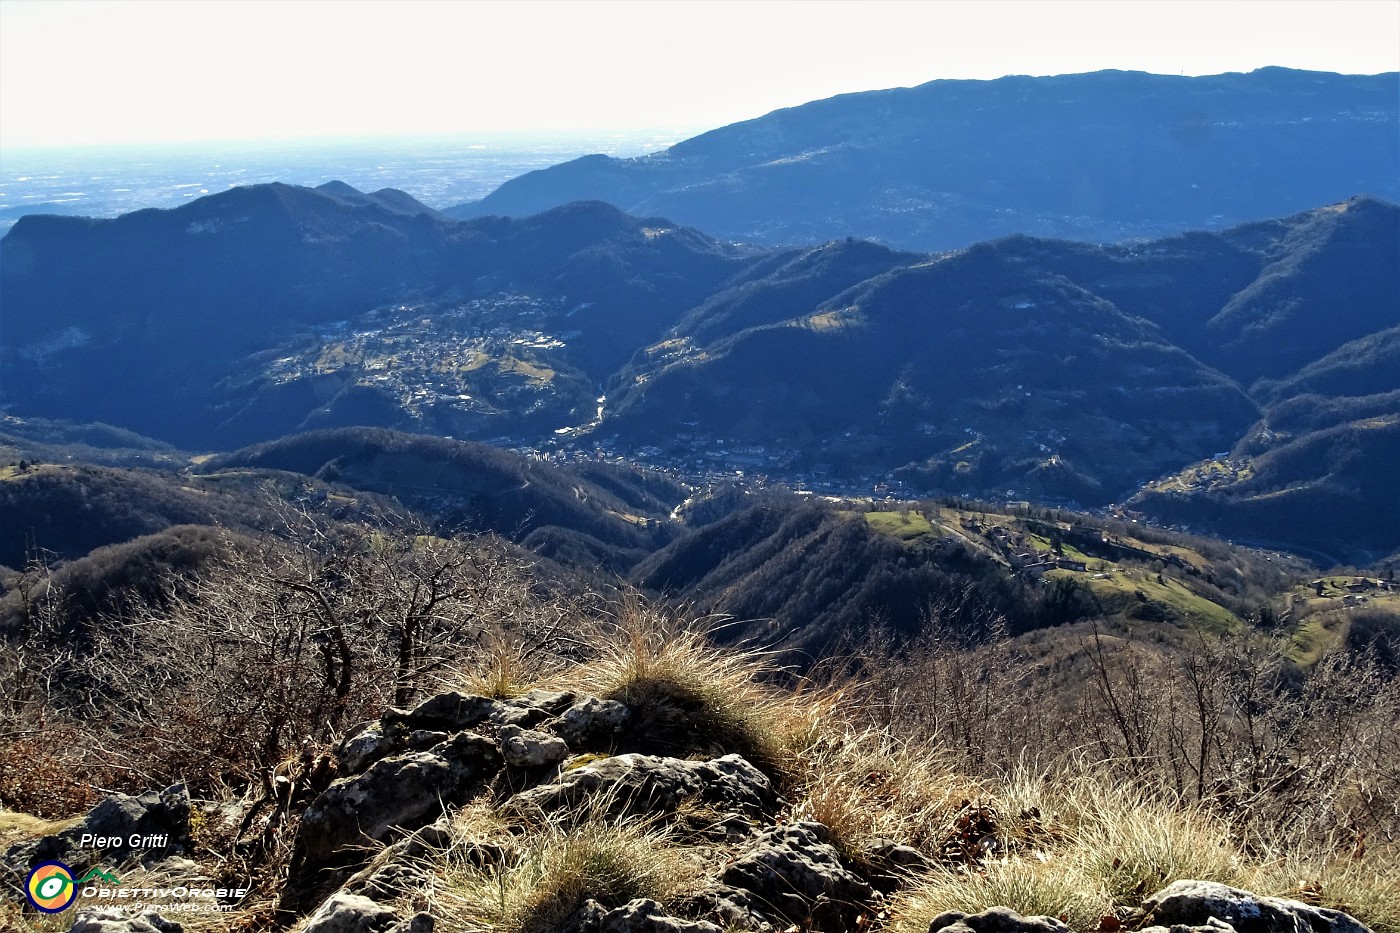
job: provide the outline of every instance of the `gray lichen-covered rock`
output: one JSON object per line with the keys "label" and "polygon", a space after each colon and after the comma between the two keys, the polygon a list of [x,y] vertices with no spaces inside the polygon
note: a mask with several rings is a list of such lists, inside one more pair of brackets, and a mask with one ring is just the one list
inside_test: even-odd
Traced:
{"label": "gray lichen-covered rock", "polygon": [[378,901],[392,901],[428,886],[430,882],[429,871],[424,867],[451,844],[451,834],[447,827],[447,817],[442,817],[434,824],[422,828],[411,835],[388,846],[377,855],[369,865],[349,878],[342,886],[342,892],[361,895]]}
{"label": "gray lichen-covered rock", "polygon": [[450,734],[446,731],[422,729],[409,730],[400,722],[373,721],[361,725],[342,741],[335,751],[339,774],[343,776],[351,776],[362,772],[370,765],[383,758],[408,751],[423,751],[450,739]]}
{"label": "gray lichen-covered rock", "polygon": [[1169,927],[1163,926],[1150,926],[1138,931],[1138,933],[1238,933],[1227,921],[1211,918],[1203,924],[1195,925],[1176,924]]}
{"label": "gray lichen-covered rock", "polygon": [[557,720],[550,724],[550,728],[574,749],[591,749],[605,747],[630,718],[630,710],[621,702],[613,700],[601,700],[595,697],[586,697],[579,700],[560,714]]}
{"label": "gray lichen-covered rock", "polygon": [[352,876],[341,889],[346,893],[358,895],[377,900],[391,901],[427,887],[431,883],[429,873],[421,866],[410,861],[391,860],[380,864],[371,865]]}
{"label": "gray lichen-covered rock", "polygon": [[767,919],[764,911],[767,906],[757,901],[755,896],[744,890],[721,885],[713,885],[686,899],[687,912],[709,916],[719,921],[727,929],[740,929],[770,933],[775,925]]}
{"label": "gray lichen-covered rock", "polygon": [[340,776],[359,774],[378,760],[409,751],[421,751],[447,740],[452,734],[488,723],[529,729],[549,720],[575,703],[576,696],[573,692],[536,689],[514,699],[502,700],[456,692],[448,692],[431,697],[410,710],[392,710],[380,719],[360,724],[341,741],[335,752]]}
{"label": "gray lichen-covered rock", "polygon": [[425,912],[402,920],[396,911],[377,902],[370,898],[342,890],[330,896],[305,922],[300,933],[433,933],[435,926],[434,918]]}
{"label": "gray lichen-covered rock", "polygon": [[128,917],[120,908],[106,907],[107,908],[81,910],[68,933],[183,933],[183,926],[179,923],[165,918],[155,911],[147,910],[134,917]]}
{"label": "gray lichen-covered rock", "polygon": [[523,728],[532,728],[556,715],[573,703],[576,696],[571,692],[536,689],[521,696],[501,702],[500,707],[491,717],[491,721],[503,725],[511,725]]}
{"label": "gray lichen-covered rock", "polygon": [[386,933],[399,924],[400,918],[395,911],[363,896],[340,891],[333,895],[314,912],[304,925],[301,933]]}
{"label": "gray lichen-covered rock", "polygon": [[1069,933],[1070,928],[1060,920],[1046,916],[1023,916],[1008,907],[994,907],[977,914],[969,915],[960,911],[949,911],[935,917],[928,927],[929,933]]}
{"label": "gray lichen-covered rock", "polygon": [[380,720],[360,724],[340,742],[334,752],[340,775],[345,776],[358,774],[375,761],[404,750],[407,730],[400,726],[387,728]]}
{"label": "gray lichen-covered rock", "polygon": [[504,709],[501,702],[490,698],[453,692],[448,692],[430,698],[409,711],[393,711],[384,717],[385,724],[397,723],[410,730],[429,730],[453,732],[470,728],[484,722]]}
{"label": "gray lichen-covered rock", "polygon": [[46,861],[60,860],[81,873],[99,862],[115,865],[135,860],[148,865],[188,851],[190,843],[190,799],[184,784],[176,784],[162,791],[135,796],[115,794],[100,802],[77,823],[62,832],[12,846],[5,854],[4,863],[13,872],[24,876],[33,865]]}
{"label": "gray lichen-covered rock", "polygon": [[564,740],[553,735],[512,725],[505,725],[500,728],[499,733],[502,754],[506,764],[515,767],[536,767],[560,763],[569,755],[569,748]]}
{"label": "gray lichen-covered rock", "polygon": [[[713,894],[718,901],[729,900],[729,906],[742,905],[751,916],[745,918],[719,904],[716,912],[732,923],[779,922],[830,933],[853,929],[860,915],[876,910],[883,899],[869,884],[847,868],[831,842],[830,829],[817,822],[801,822],[778,827],[762,835],[754,847],[725,869]],[[748,897],[740,900],[725,897],[725,888],[747,893]]]}
{"label": "gray lichen-covered rock", "polygon": [[536,688],[512,700],[515,704],[539,709],[550,715],[557,715],[576,702],[576,694],[571,691],[558,691],[541,688]]}
{"label": "gray lichen-covered rock", "polygon": [[659,903],[650,899],[635,899],[620,907],[608,910],[594,900],[588,899],[562,927],[561,933],[723,933],[722,928],[706,921],[685,920],[668,915]]}
{"label": "gray lichen-covered rock", "polygon": [[1205,925],[1211,920],[1225,921],[1239,933],[1371,933],[1366,926],[1341,911],[1315,907],[1295,900],[1258,895],[1215,882],[1180,880],[1144,900],[1143,908],[1149,923],[1164,927]]}
{"label": "gray lichen-covered rock", "polygon": [[494,774],[503,764],[493,740],[471,733],[463,733],[424,752],[411,753],[379,760],[361,775],[336,782],[313,801],[302,818],[297,840],[299,861],[307,865],[325,864],[340,850],[387,839],[394,829],[417,829],[442,815],[444,805],[459,799],[464,791]]}
{"label": "gray lichen-covered rock", "polygon": [[702,762],[634,754],[626,754],[596,761],[564,773],[553,782],[517,794],[507,807],[516,813],[592,810],[614,816],[629,814],[672,813],[684,800],[702,804],[721,812],[736,812],[752,817],[773,816],[782,802],[768,778],[738,754]]}

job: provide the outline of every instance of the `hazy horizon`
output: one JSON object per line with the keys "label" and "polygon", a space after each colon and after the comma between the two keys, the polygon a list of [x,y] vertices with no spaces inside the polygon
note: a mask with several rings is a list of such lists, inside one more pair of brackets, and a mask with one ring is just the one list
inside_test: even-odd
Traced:
{"label": "hazy horizon", "polygon": [[351,0],[340,3],[184,3],[0,0],[0,150],[7,152],[133,145],[260,144],[349,138],[540,135],[558,138],[677,129],[688,135],[837,94],[921,84],[942,78],[989,79],[1015,74],[1039,76],[1116,69],[1196,76],[1275,66],[1370,75],[1400,69],[1400,4],[1309,0],[1205,3],[1143,2],[825,3],[434,3]]}
{"label": "hazy horizon", "polygon": [[403,190],[431,207],[442,208],[480,198],[511,177],[597,151],[623,157],[651,152],[681,137],[640,133],[551,135],[524,133],[489,136],[449,134],[437,137],[414,135],[259,141],[208,140],[189,144],[146,143],[106,146],[6,150],[0,170],[0,234],[27,213],[54,213],[109,217],[148,207],[166,208],[237,186],[275,182],[313,186],[337,179],[367,192],[389,187]]}

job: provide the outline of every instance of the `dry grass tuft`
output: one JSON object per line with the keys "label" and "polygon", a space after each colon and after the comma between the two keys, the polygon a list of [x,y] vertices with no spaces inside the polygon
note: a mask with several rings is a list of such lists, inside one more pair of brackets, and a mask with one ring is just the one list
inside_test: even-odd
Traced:
{"label": "dry grass tuft", "polygon": [[536,651],[536,646],[499,629],[487,632],[482,648],[471,657],[463,660],[461,669],[450,686],[468,693],[499,699],[510,699],[521,695],[558,675],[561,666],[556,656]]}
{"label": "dry grass tuft", "polygon": [[692,621],[629,596],[621,606],[612,625],[603,628],[590,646],[594,658],[570,672],[569,681],[574,688],[625,703],[633,712],[627,744],[636,750],[679,757],[738,753],[769,774],[783,778],[795,769],[798,754],[814,739],[825,706],[820,700],[771,686],[778,673],[760,652],[719,648],[708,637],[719,623],[715,619]]}
{"label": "dry grass tuft", "polygon": [[993,789],[995,812],[1004,814],[998,835],[1001,848],[963,866],[943,868],[891,902],[891,930],[923,932],[935,915],[951,909],[973,912],[1004,904],[1021,913],[1061,917],[1078,931],[1097,931],[1104,914],[1141,905],[1143,898],[1180,879],[1217,881],[1264,895],[1287,897],[1352,913],[1379,933],[1400,933],[1400,881],[1394,873],[1395,852],[1322,859],[1301,852],[1245,853],[1230,837],[1226,821],[1196,806],[1182,804],[1145,786],[1126,785],[1115,780],[1116,772],[1104,764],[1082,763],[1080,767],[1049,776],[1022,765]]}
{"label": "dry grass tuft", "polygon": [[[971,801],[986,795],[984,783],[954,773],[939,761],[935,749],[902,743],[884,730],[868,728],[827,736],[812,744],[801,760],[803,768],[797,792],[797,811],[801,817],[814,819],[830,827],[845,856],[860,861],[863,849],[876,838],[890,838],[933,855],[944,849],[958,813]],[[829,727],[841,724],[833,718],[825,719]]]}
{"label": "dry grass tuft", "polygon": [[1025,847],[1059,853],[1060,859],[1074,862],[1079,875],[1093,885],[1096,894],[1118,905],[1137,906],[1144,898],[1172,881],[1186,878],[1232,883],[1238,879],[1242,859],[1229,841],[1226,827],[1197,807],[1179,803],[1142,785],[1124,784],[1110,768],[1082,763],[1052,776],[1039,774],[1025,764],[1015,769],[1006,781],[1001,796],[1009,812],[1045,814],[1055,826],[1059,842]]}
{"label": "dry grass tuft", "polygon": [[1112,904],[1070,864],[1054,860],[1011,858],[980,868],[965,867],[940,870],[917,886],[895,897],[890,904],[891,919],[888,929],[896,933],[925,933],[934,918],[949,909],[975,913],[995,906],[1006,906],[1025,916],[1043,915],[1060,918],[1078,931],[1097,930],[1100,921]]}
{"label": "dry grass tuft", "polygon": [[22,812],[10,811],[0,811],[0,852],[13,845],[60,832],[78,821],[79,817],[57,820],[49,820]]}
{"label": "dry grass tuft", "polygon": [[1362,920],[1377,933],[1400,933],[1400,851],[1392,846],[1364,853],[1340,852],[1329,856],[1294,854],[1250,867],[1244,873],[1240,886],[1346,912]]}

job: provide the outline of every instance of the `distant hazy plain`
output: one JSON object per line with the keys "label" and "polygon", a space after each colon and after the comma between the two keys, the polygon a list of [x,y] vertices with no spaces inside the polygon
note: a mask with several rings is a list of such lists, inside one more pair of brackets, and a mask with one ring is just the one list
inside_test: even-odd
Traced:
{"label": "distant hazy plain", "polygon": [[11,150],[0,152],[0,234],[24,214],[41,213],[109,217],[147,207],[173,208],[191,199],[237,186],[275,181],[312,186],[337,179],[368,192],[387,187],[402,189],[434,209],[480,198],[511,177],[585,154],[600,153],[624,157],[660,150],[690,134],[682,132],[652,131],[645,133],[588,136],[390,137],[282,142],[229,142],[171,146]]}

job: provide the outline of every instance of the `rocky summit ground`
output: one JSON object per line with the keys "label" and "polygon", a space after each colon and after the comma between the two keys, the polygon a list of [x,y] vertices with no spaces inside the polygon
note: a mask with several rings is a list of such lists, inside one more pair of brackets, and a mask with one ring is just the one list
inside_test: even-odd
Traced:
{"label": "rocky summit ground", "polygon": [[[817,691],[772,687],[759,659],[712,647],[695,633],[663,626],[631,631],[586,663],[555,671],[538,686],[498,676],[491,696],[451,689],[347,730],[338,743],[269,779],[270,794],[223,801],[194,800],[182,784],[138,796],[114,794],[77,819],[50,823],[6,813],[4,928],[87,933],[191,933],[285,929],[306,933],[462,933],[496,930],[524,933],[718,933],[722,931],[912,931],[934,933],[1167,933],[1383,933],[1398,930],[1393,852],[1358,845],[1349,852],[1264,851],[1232,836],[1227,821],[1096,766],[1051,774],[1008,763],[998,781],[958,774],[948,749],[897,741],[889,730],[859,725],[860,685],[834,682]],[[85,882],[73,908],[46,915],[18,905],[27,872],[45,862],[61,862],[79,879],[100,868],[110,879]]]}

